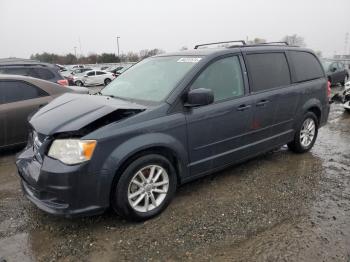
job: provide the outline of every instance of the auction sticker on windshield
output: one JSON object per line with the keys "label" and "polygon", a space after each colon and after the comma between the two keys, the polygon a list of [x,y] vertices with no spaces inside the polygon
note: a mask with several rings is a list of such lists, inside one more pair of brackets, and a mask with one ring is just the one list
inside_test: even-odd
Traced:
{"label": "auction sticker on windshield", "polygon": [[191,63],[195,63],[199,62],[202,58],[188,57],[183,57],[185,58],[181,58],[176,62]]}

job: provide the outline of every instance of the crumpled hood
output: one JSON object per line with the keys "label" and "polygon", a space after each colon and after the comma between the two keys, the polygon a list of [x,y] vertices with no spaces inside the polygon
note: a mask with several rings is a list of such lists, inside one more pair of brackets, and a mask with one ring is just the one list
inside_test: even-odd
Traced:
{"label": "crumpled hood", "polygon": [[[85,127],[93,122],[119,110],[123,111],[123,112],[139,110],[141,112],[147,108],[141,105],[125,101],[104,96],[94,95],[84,95],[67,93],[55,99],[47,105],[35,113],[29,121],[36,131],[45,135],[50,135],[57,133],[72,131],[77,131]],[[118,119],[113,120],[118,122]]]}

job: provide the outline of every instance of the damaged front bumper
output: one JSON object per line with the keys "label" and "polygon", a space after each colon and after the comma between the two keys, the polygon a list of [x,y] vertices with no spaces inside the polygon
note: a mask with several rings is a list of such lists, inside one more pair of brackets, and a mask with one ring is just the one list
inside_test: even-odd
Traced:
{"label": "damaged front bumper", "polygon": [[16,163],[21,181],[22,189],[26,197],[39,208],[47,213],[69,217],[83,215],[93,215],[101,213],[109,206],[109,199],[110,183],[109,174],[105,174],[101,173],[91,174],[88,163],[70,166],[64,164],[56,160],[43,155],[42,163],[38,160],[34,151],[33,147],[27,147],[18,157]]}

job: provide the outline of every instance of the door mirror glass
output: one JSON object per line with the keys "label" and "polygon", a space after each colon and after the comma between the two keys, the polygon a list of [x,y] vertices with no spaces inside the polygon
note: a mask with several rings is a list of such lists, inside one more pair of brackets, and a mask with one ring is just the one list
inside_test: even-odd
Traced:
{"label": "door mirror glass", "polygon": [[212,90],[203,88],[199,88],[189,91],[189,93],[187,95],[187,99],[185,105],[187,107],[191,107],[202,106],[207,105],[213,103],[214,99],[214,95]]}

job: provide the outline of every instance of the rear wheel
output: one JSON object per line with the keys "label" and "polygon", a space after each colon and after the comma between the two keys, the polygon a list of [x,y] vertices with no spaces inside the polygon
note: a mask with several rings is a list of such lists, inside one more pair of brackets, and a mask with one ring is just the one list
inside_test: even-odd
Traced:
{"label": "rear wheel", "polygon": [[172,165],[167,158],[156,154],[149,154],[141,157],[132,162],[125,170],[122,174],[118,182],[115,186],[112,193],[112,204],[113,208],[118,214],[127,219],[137,221],[146,220],[155,216],[162,212],[167,207],[175,193],[177,185],[177,179],[174,167]]}
{"label": "rear wheel", "polygon": [[76,86],[84,86],[83,82],[78,80],[78,81],[75,82]]}
{"label": "rear wheel", "polygon": [[302,121],[297,130],[294,137],[294,140],[288,144],[289,149],[297,153],[303,153],[309,151],[313,146],[316,140],[318,133],[318,120],[314,113],[310,112],[307,112],[304,116]]}
{"label": "rear wheel", "polygon": [[104,80],[104,84],[107,85],[111,82],[111,79],[108,78]]}

